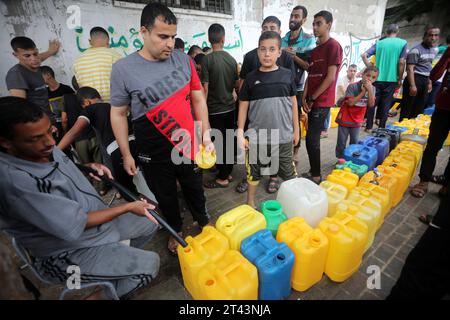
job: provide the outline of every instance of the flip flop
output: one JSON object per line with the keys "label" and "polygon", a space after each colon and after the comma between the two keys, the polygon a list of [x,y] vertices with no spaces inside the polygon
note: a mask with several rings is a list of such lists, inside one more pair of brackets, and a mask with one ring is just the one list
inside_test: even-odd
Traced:
{"label": "flip flop", "polygon": [[412,196],[416,197],[417,198],[423,198],[426,194],[428,191],[428,186],[426,182],[420,182],[414,186],[410,192]]}
{"label": "flip flop", "polygon": [[446,181],[446,179],[445,175],[433,175],[431,179],[431,182],[436,183],[434,184],[444,185],[445,181]]}
{"label": "flip flop", "polygon": [[431,222],[433,218],[433,215],[429,214],[424,214],[418,217],[419,221],[427,225],[429,225]]}
{"label": "flip flop", "polygon": [[242,181],[237,185],[235,190],[239,193],[245,193],[248,189],[248,185],[247,181]]}
{"label": "flip flop", "polygon": [[280,187],[280,183],[278,178],[270,178],[269,183],[268,183],[266,191],[270,194],[276,193]]}
{"label": "flip flop", "polygon": [[[176,240],[176,239],[171,236],[169,236],[168,245],[167,250],[168,248],[169,253],[173,256],[177,256],[177,248],[179,244]],[[182,232],[179,232],[180,237],[183,237]]]}
{"label": "flip flop", "polygon": [[229,185],[229,183],[225,185],[223,185],[219,183],[215,180],[212,180],[204,183],[204,187],[209,189],[220,188],[227,188]]}

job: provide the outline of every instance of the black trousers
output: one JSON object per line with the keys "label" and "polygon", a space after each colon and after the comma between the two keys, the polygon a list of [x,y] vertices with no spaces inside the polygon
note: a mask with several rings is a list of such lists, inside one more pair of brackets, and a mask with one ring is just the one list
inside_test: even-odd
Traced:
{"label": "black trousers", "polygon": [[[390,294],[386,300],[412,300],[425,299],[432,300],[442,299],[445,295],[450,293],[450,193],[442,200],[439,208],[432,222],[414,249],[411,251],[406,260],[400,276],[397,282],[392,289]],[[436,226],[442,229],[435,228]]]}
{"label": "black trousers", "polygon": [[[428,182],[431,180],[436,163],[436,158],[439,151],[442,147],[448,135],[450,128],[450,111],[446,110],[436,109],[432,116],[430,127],[430,132],[427,145],[423,155],[419,176],[422,181]],[[448,164],[447,166],[446,172],[450,170]]]}
{"label": "black trousers", "polygon": [[[217,157],[216,167],[219,171],[216,178],[222,180],[228,179],[233,169],[234,159],[234,155],[232,154],[234,151],[234,135],[228,139],[226,133],[227,129],[235,130],[235,114],[234,110],[229,112],[221,114],[214,115],[210,115],[209,118],[211,128],[218,130],[222,133],[222,141],[214,140],[215,145],[216,149]],[[227,153],[228,151],[230,154],[227,158]]]}
{"label": "black trousers", "polygon": [[182,231],[182,222],[177,194],[177,179],[181,187],[182,192],[195,221],[196,221],[202,226],[206,225],[209,221],[209,216],[206,209],[206,200],[202,184],[202,174],[201,170],[196,170],[195,164],[181,164],[177,165],[171,162],[163,163],[141,163],[140,164],[143,170],[145,179],[150,189],[154,194],[158,202],[158,206],[166,218],[170,226],[177,232]]}
{"label": "black trousers", "polygon": [[320,107],[318,108],[313,108],[308,114],[308,129],[305,140],[308,155],[310,164],[310,173],[314,178],[321,175],[320,144],[320,135],[324,128],[325,119],[329,116],[330,108],[326,107]]}
{"label": "black trousers", "polygon": [[[133,176],[128,175],[123,166],[123,158],[119,148],[112,152],[110,156],[111,162],[113,169],[113,174],[116,181],[129,190],[138,195],[137,189],[133,182]],[[131,153],[137,161],[135,142],[130,140],[129,144]]]}
{"label": "black trousers", "polygon": [[402,121],[404,118],[411,119],[416,117],[423,112],[428,98],[428,83],[429,77],[416,74],[414,75],[415,83],[417,88],[417,92],[416,96],[409,96],[409,88],[410,84],[407,78],[404,80],[403,87],[403,95],[401,104],[401,108],[399,121]]}

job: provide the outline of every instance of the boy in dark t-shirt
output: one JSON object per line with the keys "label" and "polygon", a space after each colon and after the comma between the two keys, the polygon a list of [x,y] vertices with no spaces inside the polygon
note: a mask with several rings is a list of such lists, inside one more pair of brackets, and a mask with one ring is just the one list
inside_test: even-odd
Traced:
{"label": "boy in dark t-shirt", "polygon": [[[133,182],[133,177],[127,174],[124,169],[122,163],[122,159],[120,151],[112,130],[110,118],[110,104],[102,102],[100,95],[96,89],[89,87],[81,87],[77,93],[77,97],[83,108],[82,112],[73,126],[64,136],[58,146],[62,150],[69,146],[83,131],[88,125],[92,126],[97,133],[101,140],[100,142],[106,151],[107,155],[110,156],[115,178],[123,186],[137,194],[136,188]],[[129,141],[131,150],[135,150],[134,141],[134,137],[129,130]],[[128,129],[131,130],[131,125]]]}
{"label": "boy in dark t-shirt", "polygon": [[[273,31],[263,32],[260,38],[258,51],[261,67],[248,74],[240,93],[240,101],[238,123],[238,143],[241,149],[246,150],[247,179],[248,183],[247,204],[255,208],[255,194],[264,166],[271,165],[265,173],[272,174],[277,173],[285,180],[296,178],[296,172],[293,162],[293,146],[299,141],[299,128],[298,111],[296,97],[296,86],[294,76],[288,69],[277,66],[276,62],[281,53],[281,38],[279,34]],[[246,133],[248,140],[244,137],[244,128],[248,113],[249,129]],[[266,147],[266,154],[262,150]],[[261,157],[267,155],[268,159]]]}

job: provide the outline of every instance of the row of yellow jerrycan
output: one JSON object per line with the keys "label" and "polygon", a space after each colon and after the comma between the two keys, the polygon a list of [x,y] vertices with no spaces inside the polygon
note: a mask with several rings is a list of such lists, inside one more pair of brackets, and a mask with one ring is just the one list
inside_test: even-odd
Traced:
{"label": "row of yellow jerrycan", "polygon": [[[256,234],[265,228],[263,215],[247,205],[243,205],[223,214],[216,223],[216,227],[205,227],[199,236],[186,238],[188,246],[184,248],[178,247],[178,255],[185,287],[194,299],[258,299],[259,272],[255,266],[251,263],[235,248],[242,240],[247,241],[250,231]],[[276,234],[276,240],[280,243],[285,243],[293,253],[292,275],[288,274],[288,284],[298,291],[305,291],[321,280],[324,272],[330,279],[337,282],[345,281],[359,268],[368,240],[368,228],[366,224],[351,214],[341,211],[332,218],[325,217],[314,230],[302,217],[294,217],[281,223]],[[283,276],[275,275],[274,281],[280,281]]]}

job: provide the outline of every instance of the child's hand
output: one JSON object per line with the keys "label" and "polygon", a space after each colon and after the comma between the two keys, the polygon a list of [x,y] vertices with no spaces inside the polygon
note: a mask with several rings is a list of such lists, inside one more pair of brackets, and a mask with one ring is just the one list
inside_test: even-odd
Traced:
{"label": "child's hand", "polygon": [[248,150],[248,140],[246,139],[245,138],[242,134],[238,134],[237,141],[239,148],[245,151]]}

